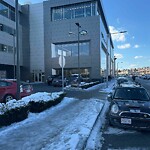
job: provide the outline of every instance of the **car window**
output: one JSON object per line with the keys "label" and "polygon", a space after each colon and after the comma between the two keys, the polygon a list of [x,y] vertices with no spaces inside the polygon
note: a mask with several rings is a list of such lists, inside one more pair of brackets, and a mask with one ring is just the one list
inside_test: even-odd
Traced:
{"label": "car window", "polygon": [[3,81],[0,81],[0,87],[3,87],[11,85],[11,83]]}
{"label": "car window", "polygon": [[149,100],[149,97],[145,89],[131,88],[119,88],[121,89],[116,89],[114,96],[115,99],[130,100],[141,100],[146,101],[144,100]]}
{"label": "car window", "polygon": [[128,82],[128,80],[124,78],[119,78],[117,81],[118,84],[125,83],[123,82]]}

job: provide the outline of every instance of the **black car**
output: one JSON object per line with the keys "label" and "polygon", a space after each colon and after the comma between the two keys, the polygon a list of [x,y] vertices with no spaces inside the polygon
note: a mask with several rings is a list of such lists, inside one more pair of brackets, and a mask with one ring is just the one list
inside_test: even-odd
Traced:
{"label": "black car", "polygon": [[65,77],[62,81],[62,76],[60,76],[55,78],[54,78],[52,82],[52,86],[56,87],[60,87],[64,84],[65,87],[68,83],[68,81]]}
{"label": "black car", "polygon": [[120,85],[121,84],[129,81],[129,79],[125,77],[119,77],[117,80],[117,85]]}
{"label": "black car", "polygon": [[50,75],[52,76],[48,76],[47,79],[47,84],[50,85],[52,84],[53,79],[57,78],[58,77],[60,76],[58,75]]}
{"label": "black car", "polygon": [[135,129],[150,129],[150,97],[147,92],[143,87],[138,87],[134,86],[132,87],[119,87],[115,88],[114,93],[108,95],[108,98],[110,101],[111,102],[109,112],[109,121],[110,125],[116,126],[119,127]]}

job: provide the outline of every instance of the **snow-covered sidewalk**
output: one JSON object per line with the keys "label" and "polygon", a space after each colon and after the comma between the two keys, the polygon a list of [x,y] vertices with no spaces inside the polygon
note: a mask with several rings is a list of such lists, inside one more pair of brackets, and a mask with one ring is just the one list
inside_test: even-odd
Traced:
{"label": "snow-covered sidewalk", "polygon": [[80,141],[89,136],[92,127],[95,121],[98,114],[103,106],[103,102],[97,99],[84,100],[82,101],[75,99],[68,98],[64,98],[64,99],[60,104],[41,113],[35,114],[30,114],[28,118],[21,122],[12,124],[11,126],[1,128],[0,135],[1,136],[0,145],[1,149],[10,150],[21,150],[19,149],[26,150],[36,150],[43,149],[41,150],[62,149],[76,149],[76,147]]}
{"label": "snow-covered sidewalk", "polygon": [[0,144],[0,148],[6,150],[44,150],[64,150],[71,149],[69,150],[81,149],[84,143],[87,139],[99,114],[104,106],[105,100],[102,100],[94,98],[82,100],[77,99],[73,98],[69,98],[65,97],[61,103],[54,107],[52,107],[43,112],[39,113],[30,113],[28,118],[21,122],[13,124],[7,127],[0,128],[0,138],[1,136]]}

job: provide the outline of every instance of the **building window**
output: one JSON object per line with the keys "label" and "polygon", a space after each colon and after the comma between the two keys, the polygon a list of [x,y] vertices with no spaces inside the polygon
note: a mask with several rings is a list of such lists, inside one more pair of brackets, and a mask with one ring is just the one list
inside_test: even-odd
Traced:
{"label": "building window", "polygon": [[13,46],[3,45],[5,44],[0,44],[0,51],[2,52],[4,52],[9,53],[7,52],[12,53],[14,52],[14,50]]}
{"label": "building window", "polygon": [[2,1],[0,1],[0,15],[1,15],[10,19],[13,21],[15,21],[15,9],[11,6],[7,4],[6,4]]}
{"label": "building window", "polygon": [[91,16],[92,14],[92,12],[91,3],[87,3],[85,6],[85,15],[87,16]]}
{"label": "building window", "polygon": [[0,4],[0,15],[4,16],[8,18],[9,17],[8,13],[9,11],[8,7],[4,5],[1,3]]}
{"label": "building window", "polygon": [[0,24],[0,31],[3,31],[3,24]]}
{"label": "building window", "polygon": [[[52,53],[52,58],[56,57],[60,57],[59,56],[62,50],[65,52],[66,56],[70,57],[77,56],[78,56],[78,43],[72,43],[70,44],[52,44],[51,47],[52,52],[51,55]],[[88,56],[89,54],[89,50],[90,52],[89,47],[89,42],[83,42],[81,43],[80,43],[79,47],[80,55],[83,56]]]}
{"label": "building window", "polygon": [[96,6],[98,6],[94,3],[92,3],[92,9],[91,7],[92,11],[92,15],[95,16],[97,13],[98,15],[98,12]]}
{"label": "building window", "polygon": [[81,18],[82,17],[94,16],[99,13],[96,13],[96,3],[95,1],[93,2],[87,2],[75,4],[73,4],[65,6],[56,7],[52,8],[52,21],[60,20],[65,19]]}
{"label": "building window", "polygon": [[64,9],[64,19],[71,19],[72,17],[73,12],[72,7],[68,6],[65,6]]}
{"label": "building window", "polygon": [[6,45],[2,45],[2,50],[3,52],[7,52],[8,50],[8,46]]}
{"label": "building window", "polygon": [[62,7],[58,7],[54,9],[53,10],[52,12],[53,16],[53,20],[62,20],[63,15],[62,14]]}
{"label": "building window", "polygon": [[75,10],[75,18],[79,18],[84,17],[84,4],[79,4],[77,5],[76,6],[74,10]]}
{"label": "building window", "polygon": [[11,35],[14,35],[15,31],[13,28],[6,26],[7,25],[0,24],[0,31],[6,32],[7,33]]}
{"label": "building window", "polygon": [[15,10],[10,9],[10,19],[14,21],[15,21]]}

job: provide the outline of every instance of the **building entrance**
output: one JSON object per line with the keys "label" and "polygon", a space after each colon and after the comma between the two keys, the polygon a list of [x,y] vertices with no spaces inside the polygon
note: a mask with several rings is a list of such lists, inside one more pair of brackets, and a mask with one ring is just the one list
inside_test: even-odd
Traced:
{"label": "building entrance", "polygon": [[44,81],[43,77],[44,79],[44,72],[43,74],[41,70],[34,70],[33,73],[33,82],[43,82]]}

